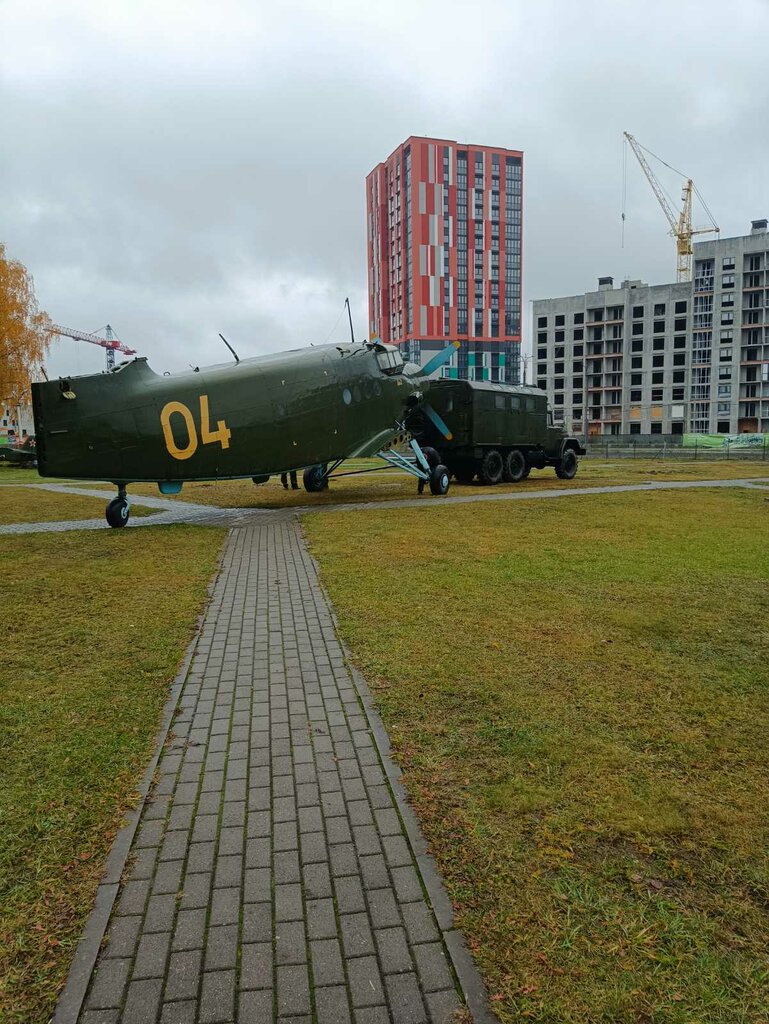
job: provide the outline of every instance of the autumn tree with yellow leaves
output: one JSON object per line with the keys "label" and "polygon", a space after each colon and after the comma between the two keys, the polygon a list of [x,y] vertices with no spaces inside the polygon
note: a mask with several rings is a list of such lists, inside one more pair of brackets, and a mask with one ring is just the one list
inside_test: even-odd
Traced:
{"label": "autumn tree with yellow leaves", "polygon": [[30,400],[29,390],[30,380],[37,372],[47,351],[51,336],[48,332],[52,322],[47,314],[39,309],[35,296],[33,278],[23,264],[7,256],[5,246],[0,242],[0,401],[4,400],[13,408]]}

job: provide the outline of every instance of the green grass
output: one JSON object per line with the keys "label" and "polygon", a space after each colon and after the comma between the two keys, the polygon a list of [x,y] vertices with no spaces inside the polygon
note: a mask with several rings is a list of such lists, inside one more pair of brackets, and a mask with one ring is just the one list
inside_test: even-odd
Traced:
{"label": "green grass", "polygon": [[0,781],[0,1021],[5,1024],[44,1024],[49,1018],[92,903],[104,860],[152,749],[169,686],[201,610],[222,541],[222,530],[180,526],[143,529],[139,546],[131,530],[2,538],[0,568],[5,600],[0,648],[0,747],[4,755]]}
{"label": "green grass", "polygon": [[371,681],[407,785],[456,907],[457,917],[488,983],[501,1021],[648,1024],[759,1023],[769,1019],[769,672],[767,502],[763,492],[706,491],[585,496],[556,501],[308,516],[304,524],[356,662]]}
{"label": "green grass", "polygon": [[[249,480],[186,483],[178,499],[223,507],[263,508],[322,505],[413,498],[417,496],[416,480],[402,473],[387,471],[331,479],[328,491],[310,495],[300,486],[298,491],[285,490],[275,476],[267,484],[255,485]],[[464,486],[452,481],[450,494],[501,493],[516,491],[581,487],[595,485],[638,483],[649,481],[722,479],[769,477],[769,463],[730,460],[685,462],[642,459],[633,459],[605,462],[594,459],[583,459],[575,480],[563,481],[557,478],[552,468],[532,471],[529,479],[517,484],[501,484],[491,488],[475,483]],[[133,484],[128,491],[134,496],[159,494],[154,484]],[[435,501],[428,489],[422,497],[427,502]],[[356,469],[362,465],[353,461],[349,468]]]}
{"label": "green grass", "polygon": [[[93,518],[104,518],[105,499],[74,494],[50,491],[37,487],[14,486],[0,487],[0,525],[40,522],[68,521]],[[131,504],[131,516],[143,516],[156,514],[157,509]]]}

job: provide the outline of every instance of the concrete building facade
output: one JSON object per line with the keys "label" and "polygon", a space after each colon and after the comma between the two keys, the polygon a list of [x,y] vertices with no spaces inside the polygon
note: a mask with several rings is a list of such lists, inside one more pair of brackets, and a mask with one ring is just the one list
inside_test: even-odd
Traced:
{"label": "concrete building facade", "polygon": [[556,419],[572,431],[592,435],[769,432],[769,235],[766,220],[754,221],[749,235],[694,244],[694,276],[692,282],[654,285],[628,279],[615,289],[612,277],[600,278],[596,290],[580,295],[533,302],[533,339],[535,374],[538,385],[546,390]]}
{"label": "concrete building facade", "polygon": [[443,376],[513,382],[519,381],[521,329],[523,153],[515,150],[460,144],[456,141],[410,137],[366,178],[369,321],[370,335],[403,347],[405,357],[421,365],[452,341],[460,341],[458,352],[442,370]]}

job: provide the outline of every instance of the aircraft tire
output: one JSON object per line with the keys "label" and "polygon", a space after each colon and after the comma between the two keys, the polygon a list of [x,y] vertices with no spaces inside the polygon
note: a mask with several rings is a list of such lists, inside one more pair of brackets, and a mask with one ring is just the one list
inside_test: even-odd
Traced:
{"label": "aircraft tire", "polygon": [[325,476],[326,466],[317,465],[305,468],[303,474],[303,484],[306,491],[310,493],[318,493],[328,488],[328,481]]}
{"label": "aircraft tire", "polygon": [[106,519],[110,527],[119,528],[126,526],[128,522],[130,512],[128,502],[125,498],[117,497],[108,503],[106,510]]}
{"label": "aircraft tire", "polygon": [[440,455],[436,449],[430,446],[421,448],[428,464],[431,469],[441,464],[441,460]]}
{"label": "aircraft tire", "polygon": [[440,465],[431,468],[430,475],[430,490],[433,495],[444,495],[449,491],[450,476],[447,467]]}
{"label": "aircraft tire", "polygon": [[575,453],[572,449],[567,449],[555,467],[556,476],[560,479],[573,479],[577,473],[578,463],[577,457]]}

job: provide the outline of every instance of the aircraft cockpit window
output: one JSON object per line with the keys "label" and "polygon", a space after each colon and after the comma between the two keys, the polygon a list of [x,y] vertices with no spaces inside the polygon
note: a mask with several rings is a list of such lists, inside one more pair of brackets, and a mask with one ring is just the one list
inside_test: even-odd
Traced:
{"label": "aircraft cockpit window", "polygon": [[385,374],[392,375],[401,373],[403,369],[403,360],[400,352],[389,350],[377,352],[377,359],[379,367]]}

